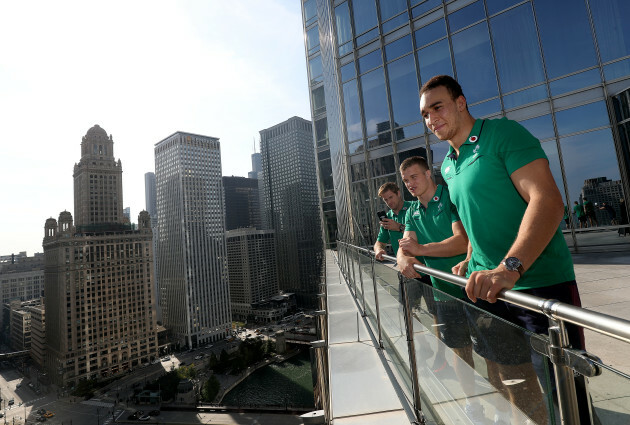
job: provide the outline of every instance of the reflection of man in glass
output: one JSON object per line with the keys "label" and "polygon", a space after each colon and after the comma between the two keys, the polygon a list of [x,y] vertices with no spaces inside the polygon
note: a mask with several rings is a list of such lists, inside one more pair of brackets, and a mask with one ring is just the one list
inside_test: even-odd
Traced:
{"label": "reflection of man in glass", "polygon": [[383,218],[379,217],[380,221],[380,230],[373,248],[374,250],[376,259],[382,260],[382,256],[386,254],[385,248],[387,243],[391,243],[394,255],[396,256],[398,249],[398,242],[402,237],[404,231],[405,225],[404,221],[407,210],[411,203],[403,200],[402,193],[394,182],[387,182],[380,187],[378,191],[378,195],[390,209]]}
{"label": "reflection of man in glass", "polygon": [[[442,165],[442,173],[469,238],[469,256],[456,270],[460,274],[469,276],[465,291],[470,299],[481,308],[536,333],[548,334],[548,321],[545,316],[497,300],[497,294],[504,289],[514,289],[540,297],[580,305],[571,255],[559,228],[563,215],[564,203],[551,173],[547,158],[538,140],[519,124],[508,119],[475,120],[468,111],[466,99],[459,84],[450,76],[436,76],[425,83],[420,91],[421,99],[420,103],[421,113],[427,126],[439,139],[448,141],[451,147]],[[539,423],[547,423],[546,412],[531,412],[534,403],[541,398],[538,383],[532,381],[527,368],[522,368],[524,382],[510,387],[520,386],[517,398],[513,398],[515,389],[511,388],[511,399]],[[581,349],[583,342],[579,329],[567,325],[570,342]],[[538,375],[543,379],[543,368],[537,368]]]}
{"label": "reflection of man in glass", "polygon": [[583,228],[587,227],[587,218],[583,206],[576,201],[574,201],[574,205],[573,210],[579,222],[579,228]]}
{"label": "reflection of man in glass", "polygon": [[617,223],[616,216],[616,212],[612,206],[605,202],[603,202],[601,207],[598,209],[603,210],[605,210],[608,214],[610,222],[610,225],[616,225]]}
{"label": "reflection of man in glass", "polygon": [[582,203],[588,222],[589,227],[598,226],[598,222],[596,216],[594,207],[591,201],[590,201],[585,198],[583,198],[583,205]]}

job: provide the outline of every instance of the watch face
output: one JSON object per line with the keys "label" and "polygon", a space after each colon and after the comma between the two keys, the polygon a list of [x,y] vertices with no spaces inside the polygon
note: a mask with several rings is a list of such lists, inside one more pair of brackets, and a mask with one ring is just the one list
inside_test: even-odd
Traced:
{"label": "watch face", "polygon": [[515,257],[509,257],[505,259],[505,263],[506,267],[510,270],[517,270],[521,265],[521,263],[519,259]]}

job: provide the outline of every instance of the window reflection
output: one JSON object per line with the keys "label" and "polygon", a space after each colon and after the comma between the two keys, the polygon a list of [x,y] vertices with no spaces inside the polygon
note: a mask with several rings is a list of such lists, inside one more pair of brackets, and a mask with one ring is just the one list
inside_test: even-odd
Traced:
{"label": "window reflection", "polygon": [[544,75],[541,58],[531,6],[528,3],[501,14],[491,19],[490,24],[497,61],[500,85],[503,93],[509,92],[544,81]]}
{"label": "window reflection", "polygon": [[[394,132],[394,136],[397,141],[418,136],[424,133],[424,126],[421,122],[416,124],[410,125],[403,128],[397,128]],[[419,105],[418,108],[419,110]]]}
{"label": "window reflection", "polygon": [[349,141],[353,141],[362,137],[361,120],[358,95],[356,80],[343,84],[343,91],[345,111],[346,125],[347,136]]}
{"label": "window reflection", "polygon": [[[605,129],[560,139],[564,166],[571,204],[575,201],[581,202],[581,194],[587,180],[601,177],[611,181],[619,181],[620,175],[616,156],[613,144],[611,129]],[[602,196],[606,195],[604,186],[602,189]]]}
{"label": "window reflection", "polygon": [[441,174],[441,166],[450,148],[449,142],[440,142],[429,145],[430,156],[430,160],[432,165],[433,173],[436,183],[446,185],[446,184]]}
{"label": "window reflection", "polygon": [[363,73],[378,66],[381,66],[383,62],[381,55],[381,50],[379,49],[366,55],[358,59],[359,69],[359,73]]}
{"label": "window reflection", "polygon": [[600,101],[578,107],[556,112],[556,122],[559,135],[564,135],[599,127],[609,125],[609,121],[605,104],[603,101]]}
{"label": "window reflection", "polygon": [[350,17],[349,10],[347,2],[345,2],[335,8],[335,16],[337,32],[337,41],[339,47],[352,39],[352,33],[350,21]]}
{"label": "window reflection", "polygon": [[604,66],[604,74],[606,80],[611,80],[623,77],[627,77],[630,73],[630,59],[626,59],[609,65]]}
{"label": "window reflection", "polygon": [[407,9],[407,0],[379,0],[380,11],[381,15],[381,20],[384,21],[390,18]]}
{"label": "window reflection", "polygon": [[325,100],[324,87],[320,86],[312,91],[313,110],[314,116],[326,111],[325,110]]}
{"label": "window reflection", "polygon": [[[442,5],[442,0],[427,0],[423,2],[423,3],[412,9],[412,17],[415,18],[420,16]],[[418,3],[420,1],[412,1],[411,4]]]}
{"label": "window reflection", "polygon": [[581,89],[601,83],[601,79],[599,69],[593,69],[588,71],[560,79],[549,83],[552,96],[556,96],[565,93]]}
{"label": "window reflection", "polygon": [[440,19],[421,28],[415,31],[414,35],[416,42],[416,46],[420,47],[446,36],[446,28],[444,19]]}
{"label": "window reflection", "polygon": [[474,103],[498,95],[498,91],[495,72],[487,26],[485,22],[483,22],[452,36],[452,40],[455,63],[458,75],[458,81],[467,95],[467,99],[470,103]]}
{"label": "window reflection", "polygon": [[367,179],[367,169],[364,162],[359,162],[361,163],[353,164],[351,165],[351,169],[352,181],[357,181]]}
{"label": "window reflection", "polygon": [[421,78],[422,82],[428,81],[432,77],[436,75],[448,75],[453,76],[453,72],[451,62],[451,57],[449,44],[446,39],[418,50],[418,59]]}
{"label": "window reflection", "polygon": [[318,51],[319,51],[319,36],[318,27],[317,25],[307,31],[307,45],[308,53],[309,55]]}
{"label": "window reflection", "polygon": [[520,121],[520,124],[524,126],[532,135],[540,140],[543,140],[554,137],[554,132],[552,119],[550,114],[549,114],[538,117],[529,119],[528,120]]}
{"label": "window reflection", "polygon": [[304,2],[304,9],[305,21],[308,25],[312,20],[317,18],[316,0],[308,0]]}
{"label": "window reflection", "polygon": [[[501,111],[501,107],[500,100],[497,98],[488,101],[469,106],[469,110],[473,117],[478,118],[483,118],[497,113]],[[467,92],[463,93],[467,96]]]}
{"label": "window reflection", "polygon": [[317,144],[318,148],[320,146],[328,145],[328,136],[327,117],[322,118],[315,121],[315,131]]}
{"label": "window reflection", "polygon": [[625,56],[630,54],[630,25],[628,25],[628,19],[630,16],[630,2],[627,0],[615,0],[597,1],[589,0],[591,13],[593,18],[600,53],[602,61],[606,62],[610,60]]}
{"label": "window reflection", "polygon": [[377,18],[375,0],[353,0],[352,3],[354,22],[356,34],[361,34],[369,30],[377,25]]}
{"label": "window reflection", "polygon": [[390,91],[393,113],[393,120],[396,127],[402,125],[421,120],[419,108],[418,88],[415,69],[412,55],[409,55],[387,65],[390,85]]}
{"label": "window reflection", "polygon": [[319,158],[319,170],[321,183],[321,187],[323,191],[327,191],[334,190],[333,178],[332,173],[332,169],[329,150],[320,153]]}
{"label": "window reflection", "polygon": [[546,67],[549,78],[553,78],[596,65],[597,61],[590,26],[588,21],[585,3],[572,0],[536,0],[534,2],[539,31],[541,37]]}
{"label": "window reflection", "polygon": [[372,176],[379,176],[387,174],[395,173],[396,169],[393,156],[389,156],[383,157],[371,160],[370,163],[370,169]]}
{"label": "window reflection", "polygon": [[316,82],[322,80],[323,69],[321,56],[317,56],[309,59],[309,71],[311,80]]}
{"label": "window reflection", "polygon": [[366,130],[366,135],[369,136],[383,130],[382,126],[386,124],[389,130],[389,115],[384,80],[383,68],[379,68],[364,75],[361,78],[362,96]]}
{"label": "window reflection", "polygon": [[555,182],[563,198],[563,202],[567,205],[566,196],[564,189],[561,169],[557,147],[555,140],[543,143],[541,145],[547,156],[549,163],[550,168]]}
{"label": "window reflection", "polygon": [[522,1],[523,0],[486,0],[486,5],[489,15],[492,15],[513,5]]}
{"label": "window reflection", "polygon": [[524,90],[518,91],[518,92],[503,96],[504,105],[505,109],[511,109],[523,105],[535,102],[547,98],[547,89],[545,85],[541,85]]}
{"label": "window reflection", "polygon": [[449,28],[451,32],[457,31],[471,24],[480,20],[485,19],[485,13],[483,3],[482,1],[478,1],[448,15],[449,23]]}
{"label": "window reflection", "polygon": [[351,62],[341,67],[341,74],[342,82],[348,81],[350,79],[355,77],[356,75],[356,71],[355,67],[354,62]]}
{"label": "window reflection", "polygon": [[386,60],[390,61],[394,59],[412,51],[411,36],[407,35],[385,46],[385,52]]}

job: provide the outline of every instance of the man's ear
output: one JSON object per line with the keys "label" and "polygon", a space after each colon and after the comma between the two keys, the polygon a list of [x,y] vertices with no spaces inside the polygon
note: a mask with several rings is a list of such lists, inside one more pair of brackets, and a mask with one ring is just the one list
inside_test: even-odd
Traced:
{"label": "man's ear", "polygon": [[458,111],[462,111],[466,110],[466,98],[462,95],[461,95],[455,100],[457,107]]}

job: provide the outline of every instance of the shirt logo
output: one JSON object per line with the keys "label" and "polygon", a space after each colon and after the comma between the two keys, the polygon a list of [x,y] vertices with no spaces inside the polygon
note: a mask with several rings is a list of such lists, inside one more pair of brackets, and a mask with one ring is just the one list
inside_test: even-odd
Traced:
{"label": "shirt logo", "polygon": [[476,146],[473,150],[473,154],[477,154],[479,149],[480,145],[476,145]]}
{"label": "shirt logo", "polygon": [[415,217],[420,216],[420,212],[416,210],[415,212],[414,210],[413,216]]}
{"label": "shirt logo", "polygon": [[438,208],[438,213],[441,212],[441,211],[443,207],[443,203],[441,201],[438,205],[437,210]]}
{"label": "shirt logo", "polygon": [[477,142],[478,138],[477,136],[471,136],[469,139],[470,142],[473,143]]}
{"label": "shirt logo", "polygon": [[[438,196],[434,196],[433,199],[433,201],[437,202],[439,199],[439,197]],[[441,203],[440,204],[441,206]]]}
{"label": "shirt logo", "polygon": [[445,170],[445,173],[449,173],[451,168],[449,165]]}

